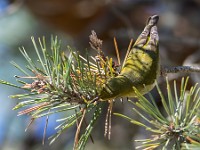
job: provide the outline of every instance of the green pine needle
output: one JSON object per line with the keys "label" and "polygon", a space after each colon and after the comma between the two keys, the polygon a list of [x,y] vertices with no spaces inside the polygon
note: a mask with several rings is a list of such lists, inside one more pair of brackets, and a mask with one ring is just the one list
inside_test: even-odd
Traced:
{"label": "green pine needle", "polygon": [[167,87],[167,99],[163,94],[158,85],[156,85],[159,94],[161,98],[161,100],[165,113],[161,112],[155,102],[156,101],[149,92],[150,101],[146,98],[140,94],[140,93],[137,89],[133,89],[137,92],[138,101],[134,102],[130,101],[134,106],[133,111],[143,118],[146,121],[150,123],[150,125],[145,125],[141,122],[121,114],[115,113],[117,115],[124,118],[124,119],[128,119],[131,123],[138,125],[145,128],[152,133],[152,137],[148,139],[140,140],[136,140],[137,142],[141,142],[141,146],[138,146],[137,149],[153,149],[157,148],[162,149],[175,149],[177,150],[182,149],[199,148],[200,144],[200,110],[200,100],[199,93],[200,89],[197,84],[192,87],[191,86],[189,90],[185,90],[188,88],[188,78],[182,78],[180,93],[179,96],[177,90],[176,85],[176,81],[174,81],[174,92],[172,92],[168,79],[166,79]]}
{"label": "green pine needle", "polygon": [[[66,47],[70,54],[67,57],[61,49],[61,43],[57,37],[51,37],[51,46],[50,50],[47,48],[45,38],[39,39],[38,42],[32,37],[31,37],[34,48],[37,55],[37,61],[34,60],[30,57],[23,46],[20,50],[27,62],[26,69],[23,68],[13,61],[10,63],[19,70],[25,76],[15,76],[19,86],[0,79],[0,84],[2,84],[24,90],[26,90],[26,93],[13,95],[9,97],[21,100],[12,110],[25,109],[17,113],[20,115],[24,115],[28,114],[31,115],[31,122],[36,119],[42,117],[57,113],[64,112],[70,112],[66,118],[58,119],[61,121],[60,125],[56,127],[57,133],[49,138],[51,139],[50,144],[52,144],[65,130],[78,123],[78,121],[83,117],[83,111],[86,110],[86,115],[94,111],[94,113],[85,131],[80,137],[80,141],[74,146],[80,149],[84,149],[84,148],[93,128],[95,123],[101,114],[101,112],[103,105],[98,96],[99,92],[102,88],[102,85],[110,78],[116,75],[115,70],[117,66],[112,66],[113,60],[104,56],[102,51],[98,48],[96,56],[89,56],[88,51],[85,57],[81,56],[78,52],[74,51],[70,46]],[[108,101],[103,102],[108,104]]]}

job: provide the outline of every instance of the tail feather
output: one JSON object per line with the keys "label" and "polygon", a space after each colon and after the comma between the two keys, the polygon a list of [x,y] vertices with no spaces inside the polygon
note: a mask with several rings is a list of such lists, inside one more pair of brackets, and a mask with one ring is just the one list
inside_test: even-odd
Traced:
{"label": "tail feather", "polygon": [[[157,29],[156,25],[159,19],[160,18],[156,15],[155,15],[153,16],[152,16],[148,19],[147,24],[144,29],[142,33],[139,36],[134,45],[134,46],[141,47],[142,47],[147,44],[149,35],[150,35],[150,38],[153,39],[154,39],[155,35],[159,35],[157,33]],[[158,36],[155,37],[158,39]]]}

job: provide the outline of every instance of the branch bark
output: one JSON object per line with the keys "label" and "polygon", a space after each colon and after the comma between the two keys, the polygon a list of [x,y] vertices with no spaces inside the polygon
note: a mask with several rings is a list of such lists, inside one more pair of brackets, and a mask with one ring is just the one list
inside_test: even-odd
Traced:
{"label": "branch bark", "polygon": [[187,73],[196,72],[200,72],[200,66],[177,66],[173,67],[167,66],[161,66],[161,70],[160,74],[163,76],[164,76],[169,73]]}

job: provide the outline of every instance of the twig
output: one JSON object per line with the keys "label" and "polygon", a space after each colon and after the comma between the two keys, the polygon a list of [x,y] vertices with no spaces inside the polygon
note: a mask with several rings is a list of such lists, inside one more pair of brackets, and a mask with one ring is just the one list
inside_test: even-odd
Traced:
{"label": "twig", "polygon": [[112,114],[113,100],[110,100],[109,103],[110,103],[108,107],[106,116],[105,125],[104,137],[108,136],[109,141],[111,137],[111,120]]}
{"label": "twig", "polygon": [[77,128],[75,136],[74,145],[74,150],[76,150],[78,143],[79,139],[79,135],[82,124],[83,121],[85,117],[86,111],[86,109],[83,109],[83,111],[82,116]]}
{"label": "twig", "polygon": [[118,46],[115,36],[114,39],[114,44],[117,57],[118,63],[118,65],[121,65],[121,60],[120,59]]}
{"label": "twig", "polygon": [[133,39],[131,39],[126,53],[122,66],[123,67],[127,58],[130,51],[132,47],[133,43]]}
{"label": "twig", "polygon": [[161,75],[165,76],[166,74],[171,73],[182,73],[180,72],[184,73],[199,72],[200,72],[200,67],[198,66],[183,66],[169,67],[170,66],[164,67],[162,65],[161,70]]}
{"label": "twig", "polygon": [[[42,144],[44,145],[45,144],[46,134],[47,129],[49,120],[49,115],[47,115],[46,118],[45,129],[44,127],[43,137]],[[48,111],[49,114],[50,110],[50,108]]]}
{"label": "twig", "polygon": [[31,119],[28,124],[25,130],[25,133],[34,121],[35,119],[35,118],[31,118]]}

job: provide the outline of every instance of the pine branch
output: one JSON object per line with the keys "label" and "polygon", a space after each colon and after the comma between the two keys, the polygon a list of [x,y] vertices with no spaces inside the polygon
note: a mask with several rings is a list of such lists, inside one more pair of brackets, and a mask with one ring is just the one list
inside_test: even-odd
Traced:
{"label": "pine branch", "polygon": [[162,66],[161,69],[161,75],[165,75],[169,73],[187,73],[196,72],[200,72],[200,67],[198,66],[178,66],[174,67],[164,66],[166,67]]}
{"label": "pine branch", "polygon": [[[29,106],[27,108],[18,112],[18,116],[23,115],[31,115],[31,121],[28,127],[35,119],[47,116],[45,129],[44,130],[44,139],[48,123],[48,116],[52,114],[69,111],[73,111],[75,113],[59,120],[61,121],[60,125],[56,129],[57,133],[49,138],[51,139],[50,144],[52,144],[59,136],[62,133],[67,129],[76,124],[79,119],[82,119],[78,125],[74,144],[74,148],[83,149],[99,116],[101,115],[102,103],[108,103],[108,101],[101,102],[99,95],[99,91],[101,91],[103,84],[109,79],[117,75],[116,71],[118,66],[113,65],[112,58],[105,56],[102,50],[102,41],[98,39],[96,34],[93,30],[90,39],[90,43],[92,48],[97,52],[97,56],[89,56],[87,52],[86,57],[81,56],[79,52],[73,51],[71,47],[67,47],[70,54],[67,57],[60,49],[61,43],[56,37],[51,39],[51,51],[47,49],[45,38],[39,39],[39,47],[33,36],[32,39],[33,45],[38,58],[36,61],[32,60],[24,48],[19,49],[29,65],[26,66],[27,70],[13,62],[12,63],[16,68],[24,74],[24,76],[15,76],[20,85],[17,85],[1,80],[0,83],[27,91],[26,93],[13,95],[9,97],[19,99],[20,101],[13,109],[15,110]],[[79,136],[85,116],[94,110],[95,112],[83,134]]]}
{"label": "pine branch", "polygon": [[137,149],[174,149],[178,150],[190,147],[198,147],[200,144],[200,129],[199,131],[200,123],[200,100],[199,95],[200,89],[197,84],[192,87],[187,91],[188,78],[184,79],[183,77],[181,85],[180,94],[178,95],[179,91],[176,87],[176,81],[174,81],[174,90],[173,92],[169,84],[168,79],[166,80],[167,86],[167,97],[164,97],[158,85],[156,84],[159,95],[160,95],[162,104],[165,112],[163,113],[159,110],[152,95],[149,92],[149,100],[142,95],[140,93],[137,89],[133,89],[137,92],[138,101],[134,102],[130,101],[134,106],[133,111],[150,124],[151,125],[146,125],[141,122],[121,114],[116,113],[114,114],[124,118],[128,120],[132,123],[140,126],[145,128],[152,133],[152,137],[147,139],[141,140],[136,140],[137,142],[141,142],[141,146],[138,146]]}

